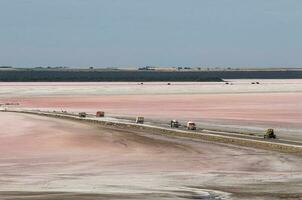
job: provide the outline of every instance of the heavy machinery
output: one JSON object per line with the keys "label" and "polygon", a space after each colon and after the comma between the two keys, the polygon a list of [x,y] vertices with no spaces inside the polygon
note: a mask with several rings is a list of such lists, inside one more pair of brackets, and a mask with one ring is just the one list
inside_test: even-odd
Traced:
{"label": "heavy machinery", "polygon": [[196,124],[194,122],[190,121],[188,122],[187,123],[187,129],[190,130],[196,130]]}
{"label": "heavy machinery", "polygon": [[179,128],[180,124],[177,120],[171,120],[170,124],[171,128]]}
{"label": "heavy machinery", "polygon": [[136,123],[141,124],[145,123],[144,122],[144,117],[136,117]]}
{"label": "heavy machinery", "polygon": [[274,129],[267,129],[264,135],[264,139],[276,139],[276,136],[274,132]]}
{"label": "heavy machinery", "polygon": [[88,115],[84,112],[80,112],[79,115],[79,117],[84,118]]}

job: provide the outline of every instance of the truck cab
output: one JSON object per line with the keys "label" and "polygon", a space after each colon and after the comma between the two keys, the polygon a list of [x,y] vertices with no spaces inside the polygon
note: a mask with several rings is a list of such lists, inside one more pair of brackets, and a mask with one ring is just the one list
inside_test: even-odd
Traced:
{"label": "truck cab", "polygon": [[194,122],[190,121],[188,122],[187,123],[187,129],[190,130],[196,130],[196,124]]}
{"label": "truck cab", "polygon": [[177,120],[171,120],[170,124],[171,128],[179,128],[180,124]]}

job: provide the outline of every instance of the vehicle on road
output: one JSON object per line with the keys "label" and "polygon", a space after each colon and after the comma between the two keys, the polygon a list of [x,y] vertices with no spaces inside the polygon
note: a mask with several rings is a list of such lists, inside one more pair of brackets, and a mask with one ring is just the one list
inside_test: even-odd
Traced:
{"label": "vehicle on road", "polygon": [[179,128],[180,127],[180,123],[176,120],[171,120],[170,124],[171,128]]}
{"label": "vehicle on road", "polygon": [[188,122],[187,123],[187,129],[190,130],[196,130],[196,124],[194,122],[190,121]]}
{"label": "vehicle on road", "polygon": [[103,111],[97,111],[96,113],[96,117],[104,117],[105,116],[105,112]]}
{"label": "vehicle on road", "polygon": [[136,117],[136,123],[141,124],[145,123],[144,122],[144,117]]}
{"label": "vehicle on road", "polygon": [[276,136],[274,132],[274,129],[267,129],[264,135],[264,139],[276,139]]}
{"label": "vehicle on road", "polygon": [[88,115],[84,112],[80,112],[79,115],[79,117],[84,118]]}

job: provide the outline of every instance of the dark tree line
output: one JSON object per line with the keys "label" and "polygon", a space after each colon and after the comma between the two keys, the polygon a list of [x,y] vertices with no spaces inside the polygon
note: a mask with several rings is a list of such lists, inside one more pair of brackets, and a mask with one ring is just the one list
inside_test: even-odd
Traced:
{"label": "dark tree line", "polygon": [[298,79],[302,78],[302,71],[232,71],[194,71],[182,72],[144,71],[78,71],[56,70],[58,71],[48,70],[1,70],[0,73],[0,81],[6,82],[13,81],[17,82],[28,81],[47,81],[51,82],[60,81],[96,81],[114,81],[139,82],[162,81],[185,82],[194,81],[198,82],[207,81],[224,81],[221,79],[238,79],[242,78],[257,79]]}
{"label": "dark tree line", "polygon": [[166,72],[126,71],[46,71],[25,70],[23,71],[0,71],[0,81],[38,81],[76,81],[114,81],[137,82],[164,81],[182,81],[186,82],[191,81],[223,81],[219,78],[215,77],[211,77],[204,74],[192,72]]}

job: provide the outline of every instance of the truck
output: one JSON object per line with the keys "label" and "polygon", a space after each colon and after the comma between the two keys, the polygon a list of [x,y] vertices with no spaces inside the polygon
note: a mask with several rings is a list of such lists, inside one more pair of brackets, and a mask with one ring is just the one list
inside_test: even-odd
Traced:
{"label": "truck", "polygon": [[136,117],[136,123],[141,124],[145,123],[144,122],[144,117],[138,117],[140,116]]}
{"label": "truck", "polygon": [[80,116],[78,117],[84,118],[88,115],[84,112],[80,112],[78,115]]}
{"label": "truck", "polygon": [[196,130],[196,124],[194,122],[190,121],[188,121],[187,124],[187,129],[190,130]]}
{"label": "truck", "polygon": [[264,135],[264,139],[276,139],[276,136],[274,132],[274,129],[270,129],[272,128],[268,129],[267,129]]}
{"label": "truck", "polygon": [[171,120],[170,124],[171,128],[179,128],[180,124],[177,120]]}
{"label": "truck", "polygon": [[96,117],[104,117],[105,116],[105,112],[103,111],[97,111],[96,113]]}

